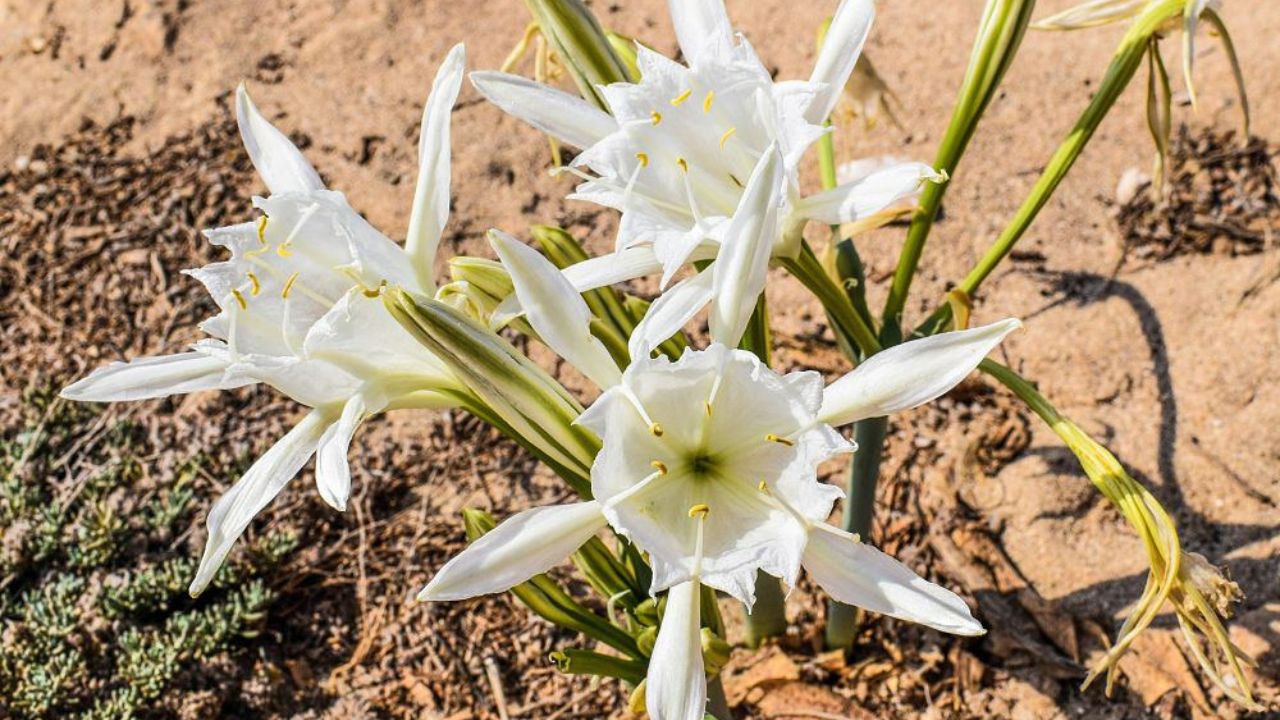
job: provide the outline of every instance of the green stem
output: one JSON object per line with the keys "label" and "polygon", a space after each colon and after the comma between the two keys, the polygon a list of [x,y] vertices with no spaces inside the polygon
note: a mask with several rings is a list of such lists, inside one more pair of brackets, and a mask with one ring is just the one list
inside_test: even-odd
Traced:
{"label": "green stem", "polygon": [[802,243],[800,251],[795,258],[782,258],[778,261],[784,267],[818,298],[833,323],[833,331],[851,339],[864,356],[870,356],[881,348],[879,341],[870,327],[857,313],[845,292],[827,273],[807,243]]}
{"label": "green stem", "polygon": [[[1122,40],[1097,91],[1070,133],[1060,145],[1021,207],[996,240],[957,287],[966,294],[973,295],[982,283],[1008,254],[1028,229],[1072,167],[1109,111],[1141,65],[1150,39],[1170,12],[1180,7],[1184,0],[1165,0],[1149,7],[1133,24]],[[934,334],[948,327],[951,316],[950,306],[942,304],[914,333],[921,336]]]}
{"label": "green stem", "polygon": [[708,713],[718,720],[732,720],[732,712],[729,706],[723,684],[720,676],[717,676],[708,682]]}
{"label": "green stem", "polygon": [[[756,601],[751,611],[744,614],[749,644],[754,647],[771,638],[785,634],[787,624],[785,612],[785,595],[778,579],[766,573],[758,572],[756,578],[755,585]],[[769,315],[765,296],[761,293],[740,344],[740,348],[753,352],[766,367],[771,364],[771,337],[769,327]]]}
{"label": "green stem", "polygon": [[[842,527],[864,539],[869,537],[872,527],[876,489],[888,424],[887,417],[878,417],[856,422],[854,434],[858,448],[850,468],[848,495],[844,508]],[[825,637],[826,646],[830,649],[849,649],[855,640],[857,628],[857,609],[832,600],[829,604]]]}
{"label": "green stem", "polygon": [[[1035,6],[1034,0],[989,0],[974,43],[969,65],[947,130],[940,144],[934,163],[935,169],[953,175],[984,113],[1018,51]],[[898,262],[882,316],[881,341],[888,345],[896,344],[902,340],[901,319],[908,293],[927,239],[949,183],[928,183],[923,191],[919,210],[914,216]]]}

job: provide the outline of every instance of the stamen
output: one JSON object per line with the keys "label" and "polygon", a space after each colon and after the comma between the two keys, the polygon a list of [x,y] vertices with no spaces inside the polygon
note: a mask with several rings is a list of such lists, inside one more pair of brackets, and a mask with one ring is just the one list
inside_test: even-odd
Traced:
{"label": "stamen", "polygon": [[790,447],[795,445],[794,441],[784,437],[779,436],[772,433],[770,433],[765,436],[766,441],[778,443]]}
{"label": "stamen", "polygon": [[694,562],[692,570],[692,575],[696,579],[700,576],[702,563],[704,554],[704,545],[705,521],[709,512],[709,507],[705,504],[697,504],[690,508],[689,513],[689,518],[696,518],[698,522],[697,526],[694,555]]}
{"label": "stamen", "polygon": [[704,406],[705,412],[708,417],[711,417],[713,412],[712,407],[712,403],[709,401],[704,401]]}
{"label": "stamen", "polygon": [[701,503],[693,505],[689,510],[687,515],[691,518],[704,519],[709,513],[709,506],[706,504]]}
{"label": "stamen", "polygon": [[268,216],[262,215],[257,222],[257,234],[260,244],[265,245],[269,244],[265,238],[265,233],[268,220]]}
{"label": "stamen", "polygon": [[664,477],[664,473],[655,471],[644,478],[640,481],[606,500],[603,504],[606,509],[614,507],[641,493],[659,478]]}
{"label": "stamen", "polygon": [[263,245],[255,249],[244,252],[247,258],[255,258],[264,253],[270,250],[270,245]]}
{"label": "stamen", "polygon": [[669,472],[666,464],[659,460],[655,460],[651,461],[651,466],[655,468],[660,475],[665,475]]}
{"label": "stamen", "polygon": [[250,292],[251,296],[257,296],[261,290],[261,284],[256,274],[251,271],[247,272],[247,276],[251,283],[251,287]]}
{"label": "stamen", "polygon": [[723,133],[719,140],[719,144],[722,150],[730,138],[736,131],[736,127],[731,127]]}
{"label": "stamen", "polygon": [[289,244],[291,244],[287,241],[277,247],[276,251],[279,256],[285,258],[291,257],[294,254],[289,249]]}
{"label": "stamen", "polygon": [[649,425],[650,432],[656,437],[662,437],[664,433],[664,428],[658,423],[654,422]]}
{"label": "stamen", "polygon": [[758,484],[758,491],[766,495],[771,495],[771,491],[769,489],[767,481],[761,480]]}
{"label": "stamen", "polygon": [[282,257],[290,257],[293,253],[288,249],[292,244],[304,225],[319,209],[319,205],[313,204],[303,211],[297,222],[292,230],[277,249],[277,254]]}
{"label": "stamen", "polygon": [[703,102],[703,108],[704,112],[709,113],[711,109],[715,95],[714,91],[708,91]]}
{"label": "stamen", "polygon": [[660,124],[663,118],[662,114],[655,110],[651,112],[651,121],[652,125],[656,126]]}
{"label": "stamen", "polygon": [[299,272],[295,272],[289,276],[284,285],[280,296],[284,299],[288,299],[294,284],[299,276]]}
{"label": "stamen", "polygon": [[692,93],[692,89],[687,89],[671,100],[670,102],[672,106],[678,106],[682,104],[687,100],[688,100]]}
{"label": "stamen", "polygon": [[676,162],[683,172],[688,173],[688,164],[685,158],[681,157],[677,157]]}
{"label": "stamen", "polygon": [[639,162],[641,167],[647,167],[649,163],[649,157],[647,153],[643,152],[637,152],[635,156]]}
{"label": "stamen", "polygon": [[651,433],[660,438],[664,430],[659,424],[653,421],[641,403],[639,399],[629,387],[624,384],[619,386],[622,390],[624,395],[632,405],[642,419],[648,426]]}
{"label": "stamen", "polygon": [[362,292],[365,297],[370,298],[375,298],[380,296],[382,292],[387,286],[387,282],[384,278],[376,288],[365,288]]}
{"label": "stamen", "polygon": [[[623,194],[623,207],[629,206],[629,202],[634,190],[640,171],[647,166],[648,159],[646,155],[642,162],[634,168],[628,181]],[[644,155],[642,153],[637,155]]]}
{"label": "stamen", "polygon": [[243,310],[247,310],[247,304],[246,300],[241,292],[237,289],[232,289],[231,292],[233,296],[241,308]]}
{"label": "stamen", "polygon": [[703,217],[701,213],[695,197],[689,176],[687,161],[681,157],[676,160],[682,171],[682,179],[686,192],[687,200],[689,204],[689,210],[693,216],[696,225],[701,225],[703,222]]}

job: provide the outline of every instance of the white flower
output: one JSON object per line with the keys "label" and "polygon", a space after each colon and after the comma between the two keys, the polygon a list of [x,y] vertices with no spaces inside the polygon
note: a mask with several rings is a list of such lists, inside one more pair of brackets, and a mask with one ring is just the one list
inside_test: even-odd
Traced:
{"label": "white flower", "polygon": [[[649,713],[657,720],[702,720],[706,693],[698,635],[698,587],[704,583],[751,604],[756,573],[763,571],[794,585],[802,566],[835,599],[958,634],[983,632],[960,597],[915,575],[903,565],[825,522],[840,491],[817,481],[818,464],[853,448],[832,427],[905,409],[936,398],[962,380],[1002,338],[1020,325],[1016,320],[909,342],[879,353],[827,388],[814,371],[778,375],[745,351],[731,349],[743,332],[737,320],[713,324],[713,344],[705,350],[689,350],[676,362],[639,353],[623,373],[589,331],[590,312],[572,284],[535,250],[497,232],[491,237],[534,329],[546,344],[602,387],[603,393],[579,419],[604,440],[591,472],[593,500],[533,509],[514,515],[447,563],[419,595],[424,600],[450,600],[503,591],[558,564],[607,525],[648,553],[653,570],[652,593],[671,591],[649,667],[646,695]],[[749,264],[741,263],[738,278],[724,278],[726,285],[753,285]]]}
{"label": "white flower", "polygon": [[449,117],[464,73],[465,51],[459,44],[448,55],[438,72],[423,115],[419,175],[406,246],[402,248],[366,222],[338,192],[327,190],[300,151],[256,110],[243,85],[237,91],[237,119],[246,151],[271,193],[268,198],[253,198],[254,207],[262,212],[257,221],[205,231],[211,243],[230,249],[231,259],[187,272],[204,284],[222,312],[200,325],[211,337],[184,353],[109,364],[63,390],[63,397],[86,401],[138,400],[208,389],[226,389],[264,382],[313,410],[249,469],[209,510],[207,546],[190,591],[202,592],[248,523],[315,454],[317,487],[328,504],[344,510],[351,487],[347,453],[354,430],[367,416],[396,407],[450,407],[462,387],[443,363],[426,351],[386,312],[378,296],[383,285],[396,285],[421,293],[433,293],[432,264],[449,207]]}
{"label": "white flower", "polygon": [[776,152],[778,166],[769,170],[762,194],[774,197],[780,214],[768,240],[768,251],[775,256],[794,256],[805,220],[845,224],[862,221],[917,193],[923,182],[941,178],[928,164],[904,163],[885,168],[865,178],[809,197],[799,191],[799,164],[806,149],[825,132],[822,125],[837,102],[866,39],[874,13],[872,0],[843,0],[809,80],[775,83],[747,41],[734,35],[721,0],[670,0],[670,10],[687,67],[638,44],[639,83],[617,83],[602,88],[610,115],[573,96],[513,75],[493,72],[471,73],[473,83],[492,103],[581,151],[569,169],[587,179],[572,196],[622,211],[617,256],[594,259],[575,266],[569,277],[582,290],[662,271],[664,287],[689,260],[713,258],[737,241],[732,223],[749,203],[751,181]]}

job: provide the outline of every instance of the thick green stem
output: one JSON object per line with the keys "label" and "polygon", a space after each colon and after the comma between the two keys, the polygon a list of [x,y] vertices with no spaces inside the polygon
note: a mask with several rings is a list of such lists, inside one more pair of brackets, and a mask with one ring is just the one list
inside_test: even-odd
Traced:
{"label": "thick green stem", "polygon": [[[887,418],[879,417],[860,421],[855,426],[855,440],[858,447],[850,468],[848,495],[845,505],[842,524],[844,529],[865,539],[869,537],[872,527],[876,489],[888,423]],[[856,636],[857,626],[857,609],[832,600],[829,605],[825,638],[828,649],[847,649],[851,647]]]}
{"label": "thick green stem", "polygon": [[881,348],[878,338],[867,323],[858,315],[845,291],[828,274],[807,243],[802,243],[800,251],[795,258],[783,258],[778,261],[784,267],[818,298],[833,323],[833,331],[852,341],[865,357],[873,354]]}
{"label": "thick green stem", "polygon": [[[1151,6],[1133,24],[1122,40],[1096,93],[1068,136],[1060,145],[1026,199],[1010,222],[973,268],[957,287],[966,294],[973,295],[982,283],[1009,253],[1031,225],[1076,161],[1113,105],[1132,79],[1148,50],[1148,41],[1171,12],[1176,12],[1184,0],[1165,0]],[[933,334],[948,328],[951,316],[950,307],[943,303],[914,333],[921,336]]]}
{"label": "thick green stem", "polygon": [[[770,638],[782,636],[786,632],[785,595],[778,579],[761,571],[756,577],[756,601],[751,611],[744,614],[749,644],[755,647]],[[771,362],[771,339],[766,299],[763,293],[759,298],[739,347],[753,353],[768,367]]]}
{"label": "thick green stem", "polygon": [[[941,142],[934,163],[935,169],[953,175],[984,113],[1018,51],[1035,6],[1034,0],[989,0],[973,48],[970,61],[949,126]],[[947,189],[948,183],[928,183],[922,194],[919,211],[914,216],[897,265],[882,317],[881,340],[886,345],[896,344],[902,340],[901,316],[923,249]]]}
{"label": "thick green stem", "polygon": [[708,682],[708,713],[718,720],[732,720],[732,712],[729,706],[723,684],[720,676],[717,676]]}

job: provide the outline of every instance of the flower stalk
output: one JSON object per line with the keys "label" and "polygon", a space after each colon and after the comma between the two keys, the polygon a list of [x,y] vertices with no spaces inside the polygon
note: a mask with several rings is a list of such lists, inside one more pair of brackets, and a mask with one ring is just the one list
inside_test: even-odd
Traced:
{"label": "flower stalk", "polygon": [[616,53],[612,42],[591,10],[580,0],[526,0],[527,5],[550,48],[563,61],[584,99],[607,111],[608,106],[598,89],[602,85],[631,80],[628,64]]}
{"label": "flower stalk", "polygon": [[1222,621],[1232,613],[1232,605],[1241,598],[1240,589],[1200,555],[1183,550],[1173,521],[1155,497],[1125,470],[1113,454],[1070,420],[1058,412],[1032,384],[1007,367],[988,358],[978,367],[1015,393],[1056,433],[1072,452],[1095,487],[1117,508],[1141,538],[1150,566],[1144,591],[1117,633],[1116,641],[1086,678],[1082,686],[1087,688],[1099,675],[1106,673],[1106,693],[1112,693],[1120,659],[1168,603],[1173,609],[1188,646],[1205,673],[1229,697],[1252,711],[1263,709],[1254,699],[1242,667],[1254,661],[1232,643]]}

